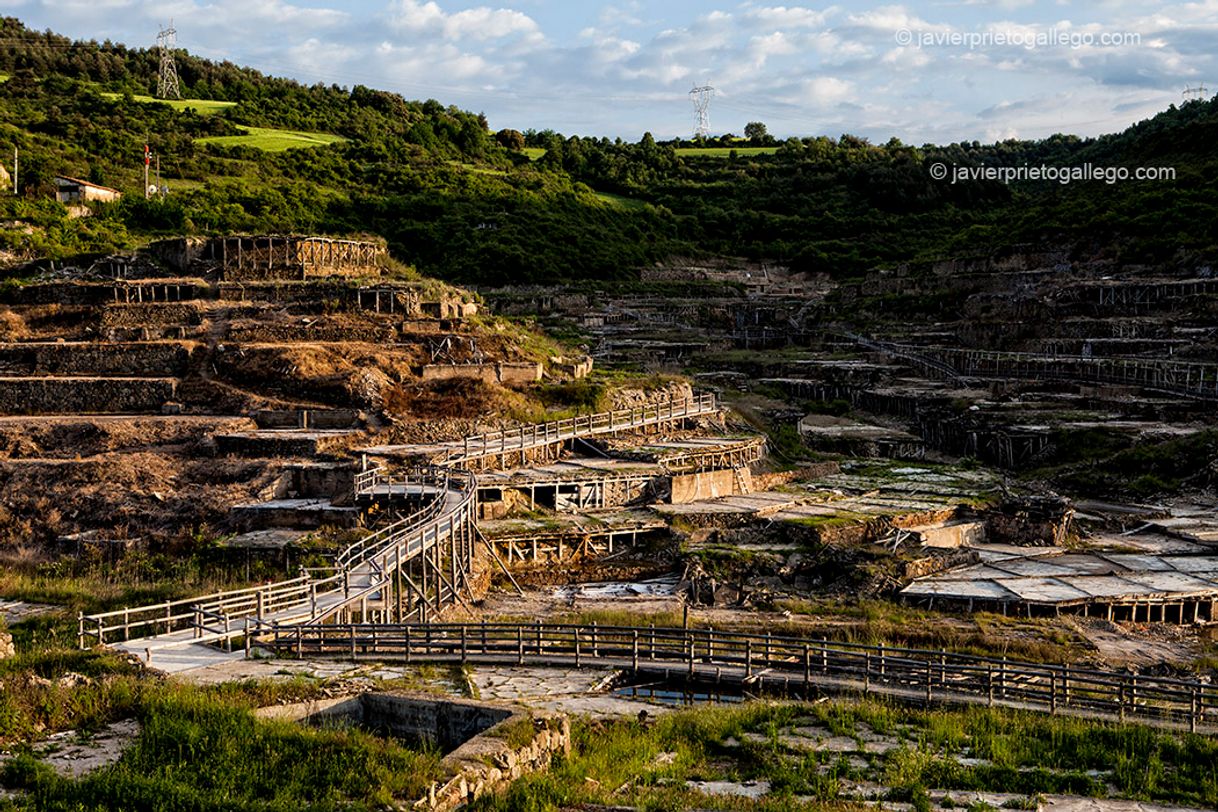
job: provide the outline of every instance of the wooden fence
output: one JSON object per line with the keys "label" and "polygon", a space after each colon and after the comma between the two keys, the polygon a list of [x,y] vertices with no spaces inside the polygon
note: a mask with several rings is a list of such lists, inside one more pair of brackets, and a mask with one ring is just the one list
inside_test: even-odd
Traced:
{"label": "wooden fence", "polygon": [[457,464],[484,457],[522,451],[572,439],[631,430],[687,418],[712,414],[720,410],[714,393],[705,393],[690,399],[677,399],[634,408],[603,412],[541,423],[524,425],[517,428],[464,437],[461,450],[455,450],[446,461],[450,464]]}
{"label": "wooden fence", "polygon": [[539,623],[301,625],[265,630],[247,641],[285,656],[301,658],[335,657],[422,662],[447,661],[542,665],[619,667],[635,670],[665,667],[698,678],[732,676],[809,695],[821,691],[864,691],[920,702],[951,702],[1009,707],[1106,719],[1145,721],[1195,731],[1218,731],[1218,688],[1209,682],[1028,662],[939,651],[864,645],[785,636],[700,629],[553,624]]}

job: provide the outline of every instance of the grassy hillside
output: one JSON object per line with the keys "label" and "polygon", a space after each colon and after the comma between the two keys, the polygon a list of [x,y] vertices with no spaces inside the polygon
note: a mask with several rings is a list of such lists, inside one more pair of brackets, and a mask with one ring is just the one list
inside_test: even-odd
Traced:
{"label": "grassy hillside", "polygon": [[[465,283],[546,283],[582,279],[631,279],[640,267],[673,254],[717,253],[785,261],[798,268],[851,278],[873,267],[923,258],[986,253],[1025,242],[1067,249],[1082,257],[1101,253],[1132,262],[1212,263],[1218,250],[1218,156],[1211,147],[1218,135],[1218,102],[1193,102],[1103,139],[1056,136],[1038,141],[912,146],[894,140],[879,146],[852,136],[793,139],[781,143],[657,142],[648,135],[636,143],[535,132],[493,131],[484,117],[430,100],[420,102],[362,86],[305,85],[181,53],[177,59],[186,101],[155,102],[156,54],[109,43],[75,42],[4,19],[0,24],[0,122],[0,141],[22,149],[21,195],[0,197],[0,247],[13,258],[119,249],[164,233],[251,231],[379,232],[398,258],[430,274]],[[1175,182],[1078,183],[973,181],[955,184],[931,178],[931,165],[1002,166],[1029,164],[1168,165],[1179,171]],[[48,199],[54,174],[82,176],[129,192],[122,202],[77,221]],[[142,200],[142,152],[148,137],[173,195],[162,202]]]}

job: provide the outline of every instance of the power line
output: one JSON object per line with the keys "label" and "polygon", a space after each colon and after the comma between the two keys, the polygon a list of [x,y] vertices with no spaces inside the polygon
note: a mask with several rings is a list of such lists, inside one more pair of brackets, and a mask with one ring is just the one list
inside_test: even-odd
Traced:
{"label": "power line", "polygon": [[1208,90],[1203,83],[1195,87],[1190,87],[1186,86],[1182,94],[1185,102],[1203,100],[1208,92]]}
{"label": "power line", "polygon": [[695,130],[694,134],[695,138],[706,138],[710,132],[709,109],[710,101],[714,94],[714,87],[707,85],[702,86],[696,86],[688,93],[694,104],[696,120]]}
{"label": "power line", "polygon": [[179,81],[173,54],[173,49],[176,44],[176,31],[171,20],[168,28],[164,28],[159,31],[157,39],[157,48],[160,58],[157,91],[157,97],[163,99],[181,99]]}

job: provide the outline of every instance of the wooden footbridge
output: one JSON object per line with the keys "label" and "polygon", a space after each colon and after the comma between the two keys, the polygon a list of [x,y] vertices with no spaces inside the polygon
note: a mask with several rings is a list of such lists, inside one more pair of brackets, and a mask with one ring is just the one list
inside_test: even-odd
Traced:
{"label": "wooden footbridge", "polygon": [[529,465],[540,460],[553,459],[571,442],[590,438],[642,430],[718,414],[721,409],[714,394],[707,393],[688,399],[677,399],[631,408],[608,411],[469,436],[457,441],[425,445],[389,445],[364,449],[365,453],[375,457],[421,457],[439,465],[464,467],[474,470],[487,470]]}
{"label": "wooden footbridge", "polygon": [[134,653],[168,671],[205,664],[233,647],[231,642],[303,624],[429,621],[455,605],[465,603],[474,576],[478,486],[475,474],[465,465],[487,466],[492,458],[501,460],[539,448],[599,434],[623,432],[670,424],[717,413],[720,409],[713,394],[630,409],[601,413],[477,436],[446,445],[445,465],[419,466],[394,475],[379,466],[360,472],[353,485],[356,501],[381,503],[405,516],[351,544],[324,570],[305,570],[299,577],[270,584],[78,617],[79,646],[103,645]]}
{"label": "wooden footbridge", "polygon": [[441,663],[473,663],[527,666],[610,668],[711,683],[736,684],[748,689],[808,697],[831,693],[874,694],[916,704],[982,705],[1117,721],[1137,721],[1162,727],[1210,733],[1218,732],[1218,686],[1205,681],[1096,670],[1078,666],[1025,662],[953,652],[867,645],[785,635],[708,629],[537,623],[301,625],[276,630],[258,639],[258,644],[284,657]]}

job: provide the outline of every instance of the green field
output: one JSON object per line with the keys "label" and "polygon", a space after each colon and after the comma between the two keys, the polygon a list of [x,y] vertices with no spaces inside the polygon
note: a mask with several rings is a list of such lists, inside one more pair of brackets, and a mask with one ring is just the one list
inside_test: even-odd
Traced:
{"label": "green field", "polygon": [[197,143],[227,146],[247,146],[270,152],[277,152],[295,148],[317,147],[347,141],[343,137],[325,133],[295,131],[238,125],[246,134],[237,136],[216,136],[197,139]]}
{"label": "green field", "polygon": [[[676,153],[681,156],[694,156],[729,157],[733,150],[740,156],[770,155],[775,153],[779,147],[682,147],[676,149]],[[522,151],[529,159],[535,161],[541,158],[546,152],[545,148],[531,147],[526,147]]]}
{"label": "green field", "polygon": [[[209,100],[185,99],[178,100],[158,99],[144,95],[136,95],[132,98],[139,103],[155,103],[166,104],[178,111],[183,111],[187,109],[194,109],[199,115],[211,115],[235,106],[236,102]],[[121,99],[121,94],[110,92],[103,92],[101,96],[113,100]]]}
{"label": "green field", "polygon": [[637,210],[643,209],[647,205],[645,201],[607,192],[595,191],[596,197],[609,203],[626,209]]}
{"label": "green field", "polygon": [[740,156],[766,155],[773,154],[777,151],[777,147],[685,147],[676,149],[676,153],[681,156],[699,156],[728,157],[733,150]]}

